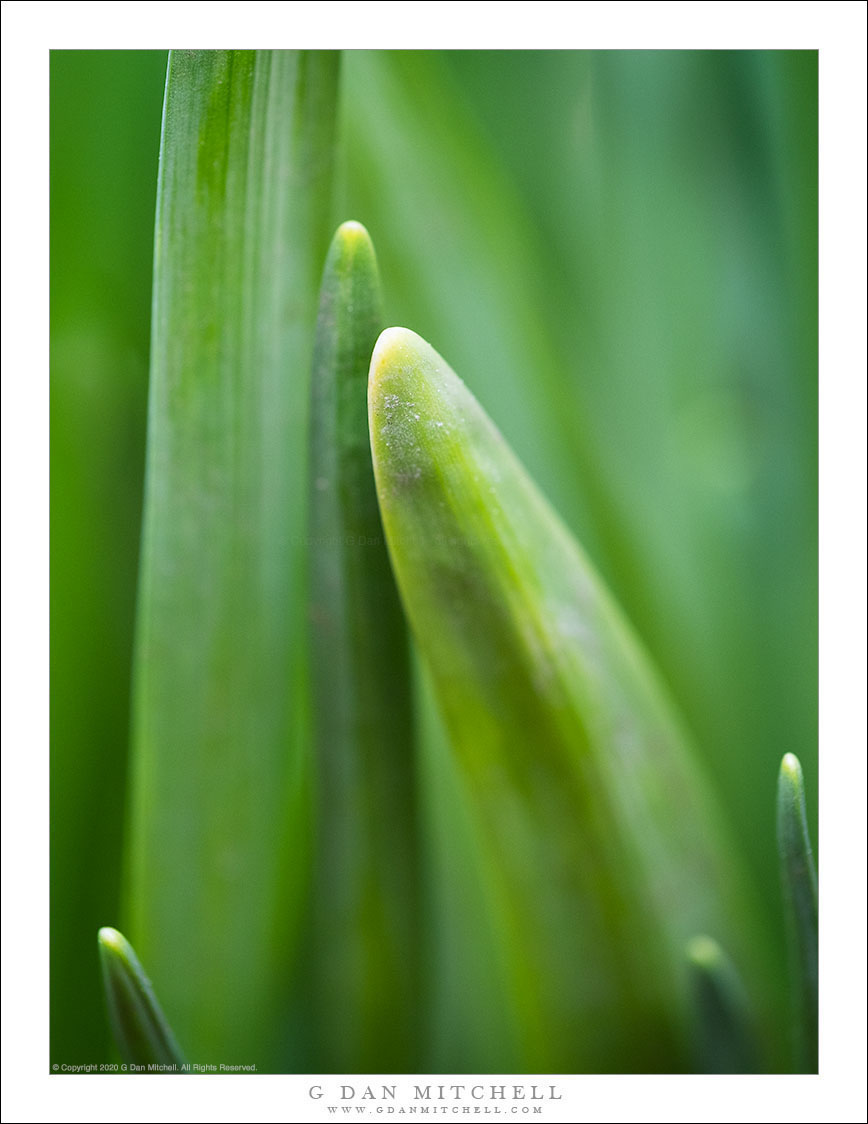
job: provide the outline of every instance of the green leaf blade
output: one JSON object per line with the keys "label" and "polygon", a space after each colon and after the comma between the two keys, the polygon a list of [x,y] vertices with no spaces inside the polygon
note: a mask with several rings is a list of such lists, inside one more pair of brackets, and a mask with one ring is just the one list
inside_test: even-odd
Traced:
{"label": "green leaf blade", "polygon": [[476,806],[479,831],[487,846],[491,908],[500,932],[504,980],[522,1032],[523,1063],[543,1070],[607,1070],[628,1055],[636,1068],[659,1071],[687,1067],[683,945],[698,931],[708,931],[732,948],[752,980],[761,978],[764,935],[729,839],[673,712],[637,641],[576,543],[527,476],[478,403],[441,357],[414,333],[394,327],[380,337],[370,366],[369,415],[378,495],[398,585],[418,643],[431,669],[454,748]]}
{"label": "green leaf blade", "polygon": [[310,875],[305,557],[308,378],[319,267],[327,243],[338,60],[332,52],[172,52],[167,76],[157,213],[146,491],[136,645],[128,899],[131,937],[160,981],[182,1037],[199,1056],[246,1058],[263,1070],[294,1065],[287,1035],[287,1005],[299,933],[299,916]]}
{"label": "green leaf blade", "polygon": [[734,967],[718,943],[708,936],[697,936],[688,943],[686,951],[693,996],[696,1026],[694,1051],[697,1073],[740,1074],[757,1072],[758,1054],[747,995]]}
{"label": "green leaf blade", "polygon": [[118,930],[104,926],[98,932],[98,944],[105,992],[113,1034],[118,1047],[126,1062],[144,1066],[183,1066],[185,1060],[172,1031],[161,1009],[151,984],[130,944]]}
{"label": "green leaf blade", "polygon": [[807,824],[803,774],[799,759],[789,752],[782,759],[778,780],[777,805],[777,832],[782,884],[790,949],[793,982],[797,1068],[801,1072],[816,1073],[818,1069],[818,898],[817,875]]}
{"label": "green leaf blade", "polygon": [[416,836],[413,717],[407,632],[383,536],[368,439],[366,388],[371,352],[384,323],[374,247],[364,226],[348,221],[337,230],[324,269],[314,353],[311,414],[310,557],[313,724],[318,776],[316,920],[317,1008],[322,1053],[320,1064],[338,1071],[415,1071],[414,1045],[418,1027],[418,846]]}

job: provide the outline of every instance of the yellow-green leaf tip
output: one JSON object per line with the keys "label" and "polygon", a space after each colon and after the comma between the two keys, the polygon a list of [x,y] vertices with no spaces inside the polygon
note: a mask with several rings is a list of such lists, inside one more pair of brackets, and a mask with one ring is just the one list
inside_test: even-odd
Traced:
{"label": "yellow-green leaf tip", "polygon": [[421,478],[430,476],[436,463],[454,460],[455,450],[445,451],[438,446],[451,429],[447,419],[458,417],[463,409],[472,409],[478,416],[482,412],[470,398],[464,384],[432,346],[410,329],[396,326],[383,331],[375,344],[370,363],[368,385],[368,412],[372,456],[382,512],[392,486],[415,485]]}
{"label": "yellow-green leaf tip", "polygon": [[341,259],[349,258],[354,259],[356,255],[361,254],[376,260],[372,239],[364,225],[355,220],[348,220],[341,224],[337,229],[332,241],[332,253],[337,252]]}
{"label": "yellow-green leaf tip", "polygon": [[122,933],[113,927],[101,927],[98,932],[98,947],[100,958],[105,968],[112,973],[125,972],[141,973],[142,969],[135,952],[130,943]]}
{"label": "yellow-green leaf tip", "polygon": [[803,778],[802,769],[798,758],[793,753],[786,753],[782,759],[780,769],[781,777],[800,787],[803,782]]}
{"label": "yellow-green leaf tip", "polygon": [[712,971],[720,968],[724,961],[721,948],[714,939],[705,935],[700,935],[691,939],[687,945],[687,956],[689,961],[697,967],[708,971]]}
{"label": "yellow-green leaf tip", "polygon": [[355,270],[366,270],[373,274],[374,283],[378,284],[376,255],[372,241],[368,232],[362,224],[354,220],[348,220],[338,227],[331,241],[325,269],[325,277],[333,276],[342,277],[344,284],[351,284],[351,278]]}
{"label": "yellow-green leaf tip", "polygon": [[396,326],[385,329],[378,338],[372,356],[369,381],[369,392],[374,389],[385,370],[396,366],[413,358],[423,351],[430,353],[432,349],[419,335],[407,328]]}
{"label": "yellow-green leaf tip", "polygon": [[98,932],[98,942],[101,947],[119,954],[125,954],[129,946],[127,941],[119,931],[111,927],[101,927]]}
{"label": "yellow-green leaf tip", "polygon": [[361,239],[370,241],[369,233],[362,223],[355,220],[348,220],[339,225],[336,235],[347,241]]}

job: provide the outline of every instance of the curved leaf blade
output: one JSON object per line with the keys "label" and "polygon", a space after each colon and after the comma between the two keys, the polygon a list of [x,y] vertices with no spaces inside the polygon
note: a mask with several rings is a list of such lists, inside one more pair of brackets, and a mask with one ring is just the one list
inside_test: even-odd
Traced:
{"label": "curved leaf blade", "polygon": [[378,497],[399,589],[417,641],[430,667],[487,850],[490,910],[500,935],[503,978],[522,1036],[521,1060],[536,1070],[616,1070],[626,1056],[637,1069],[660,1071],[688,1067],[684,945],[698,931],[708,932],[727,946],[762,996],[765,934],[733,847],[664,692],[633,634],[575,541],[527,476],[484,411],[443,359],[413,332],[394,327],[379,337],[369,377],[369,417]]}

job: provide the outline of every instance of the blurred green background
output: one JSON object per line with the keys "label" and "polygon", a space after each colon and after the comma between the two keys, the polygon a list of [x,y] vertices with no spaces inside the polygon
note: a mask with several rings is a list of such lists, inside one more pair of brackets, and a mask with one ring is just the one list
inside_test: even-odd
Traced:
{"label": "blurred green background", "polygon": [[[811,826],[816,841],[817,775],[817,56],[815,52],[351,52],[343,57],[334,225],[349,216],[365,223],[378,250],[388,322],[404,324],[427,338],[463,377],[589,552],[664,672],[740,836],[783,945],[774,835],[774,782],[782,753],[796,752],[805,768]],[[130,671],[143,477],[153,219],[166,52],[51,52],[51,1060],[107,1057],[109,1047],[95,941],[98,926],[118,923],[129,726]]]}

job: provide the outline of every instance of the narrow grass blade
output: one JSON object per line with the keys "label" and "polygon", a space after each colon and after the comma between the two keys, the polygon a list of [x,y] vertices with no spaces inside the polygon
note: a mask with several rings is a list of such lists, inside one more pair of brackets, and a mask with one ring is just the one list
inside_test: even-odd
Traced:
{"label": "narrow grass blade", "polygon": [[383,325],[379,280],[372,242],[362,225],[348,221],[337,230],[327,259],[322,283],[312,376],[310,509],[313,719],[319,788],[316,834],[318,842],[317,915],[315,950],[319,991],[315,1005],[321,1033],[319,1065],[340,1072],[415,1071],[413,1040],[420,1022],[417,998],[417,890],[419,878],[415,824],[413,730],[407,630],[391,570],[379,514],[368,435],[366,391],[371,352]]}
{"label": "narrow grass blade", "polygon": [[788,753],[783,757],[778,778],[777,809],[777,832],[784,900],[790,941],[796,1028],[795,1036],[797,1068],[800,1072],[816,1073],[818,1069],[818,895],[816,870],[807,826],[803,776],[800,762],[795,755]]}
{"label": "narrow grass blade", "polygon": [[477,832],[486,850],[488,909],[499,938],[502,979],[516,1017],[523,1065],[539,1071],[607,1071],[624,1065],[655,1072],[689,1066],[685,943],[697,932],[708,932],[728,948],[747,979],[764,995],[764,936],[736,854],[669,704],[641,648],[577,544],[532,483],[478,403],[438,353],[411,331],[394,327],[379,337],[369,376],[369,414],[375,473],[384,527],[403,603],[434,680],[450,735],[473,803]]}
{"label": "narrow grass blade", "polygon": [[690,973],[695,1015],[694,1054],[697,1072],[713,1074],[740,1074],[757,1072],[758,1053],[749,1010],[748,999],[734,966],[716,941],[707,936],[697,936],[687,944],[687,959]]}
{"label": "narrow grass blade", "polygon": [[116,929],[104,927],[99,930],[98,941],[103,978],[111,1025],[117,1046],[126,1061],[140,1065],[183,1066],[185,1060],[158,1002],[152,986],[132,947],[123,935]]}
{"label": "narrow grass blade", "polygon": [[327,243],[338,58],[331,52],[255,51],[184,51],[170,55],[165,100],[157,215],[147,470],[135,676],[132,821],[128,902],[131,937],[158,978],[181,1037],[198,1056],[285,1070],[299,1064],[287,1028],[287,991],[297,943],[300,905],[309,883],[306,543],[306,430],[310,360],[319,273]]}

